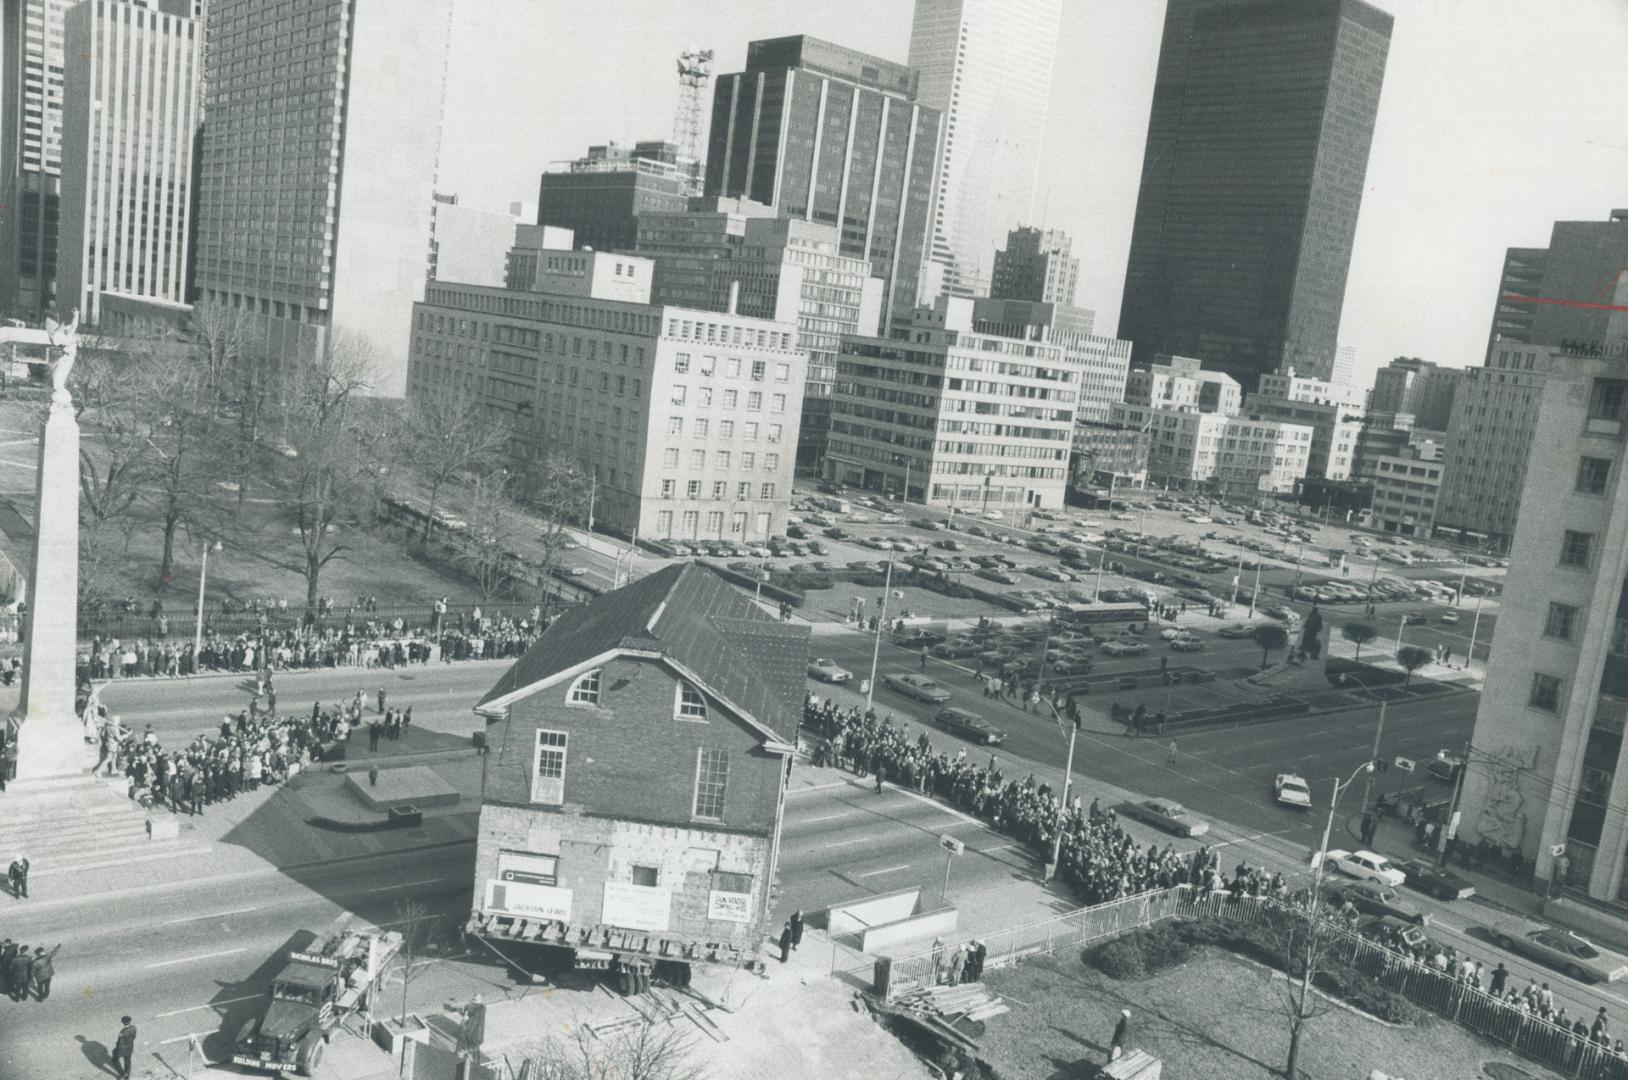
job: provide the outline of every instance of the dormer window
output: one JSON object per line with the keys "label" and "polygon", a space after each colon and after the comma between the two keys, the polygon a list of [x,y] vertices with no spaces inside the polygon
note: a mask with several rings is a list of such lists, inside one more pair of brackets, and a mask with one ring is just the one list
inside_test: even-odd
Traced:
{"label": "dormer window", "polygon": [[681,681],[678,685],[676,715],[680,719],[705,721],[707,717],[707,706],[704,698],[697,688],[687,682]]}
{"label": "dormer window", "polygon": [[601,669],[595,669],[580,676],[572,685],[568,693],[567,702],[574,705],[598,705],[600,697],[600,685]]}

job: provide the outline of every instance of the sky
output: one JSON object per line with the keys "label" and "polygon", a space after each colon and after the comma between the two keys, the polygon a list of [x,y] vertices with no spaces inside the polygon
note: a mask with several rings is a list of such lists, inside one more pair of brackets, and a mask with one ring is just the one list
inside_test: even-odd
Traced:
{"label": "sky", "polygon": [[[1395,22],[1346,295],[1340,341],[1357,347],[1360,383],[1395,356],[1418,356],[1455,367],[1482,362],[1505,247],[1545,245],[1555,220],[1603,220],[1628,198],[1628,0],[1378,0]],[[676,56],[687,47],[713,48],[721,74],[741,69],[750,39],[805,33],[903,62],[908,53],[912,0],[455,0],[439,187],[471,205],[505,209],[511,201],[535,201],[538,175],[553,164],[578,156],[592,143],[671,137],[677,95]],[[1032,223],[1067,230],[1082,264],[1077,304],[1095,309],[1099,333],[1116,327],[1164,12],[1164,0],[1065,0],[1040,188]]]}

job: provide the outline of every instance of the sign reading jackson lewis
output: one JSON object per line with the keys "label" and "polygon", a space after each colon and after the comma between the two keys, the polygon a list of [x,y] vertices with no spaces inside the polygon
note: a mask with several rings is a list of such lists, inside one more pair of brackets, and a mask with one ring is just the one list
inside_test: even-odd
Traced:
{"label": "sign reading jackson lewis", "polygon": [[669,929],[671,893],[668,889],[614,882],[605,882],[601,922],[622,928],[664,932]]}
{"label": "sign reading jackson lewis", "polygon": [[487,883],[484,910],[528,918],[566,922],[571,921],[572,891],[567,888],[489,879]]}
{"label": "sign reading jackson lewis", "polygon": [[751,894],[711,891],[709,895],[708,918],[712,920],[746,923],[751,922]]}

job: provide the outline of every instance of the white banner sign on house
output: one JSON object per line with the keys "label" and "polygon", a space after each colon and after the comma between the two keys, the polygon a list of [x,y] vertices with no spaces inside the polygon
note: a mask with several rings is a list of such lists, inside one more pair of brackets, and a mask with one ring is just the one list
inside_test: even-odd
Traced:
{"label": "white banner sign on house", "polygon": [[709,895],[708,918],[712,920],[746,923],[751,922],[751,894],[711,891]]}
{"label": "white banner sign on house", "polygon": [[669,889],[615,882],[605,882],[601,922],[618,927],[656,932],[669,931],[671,893]]}
{"label": "white banner sign on house", "polygon": [[572,892],[569,888],[488,879],[484,910],[532,919],[549,920],[568,923],[571,918]]}

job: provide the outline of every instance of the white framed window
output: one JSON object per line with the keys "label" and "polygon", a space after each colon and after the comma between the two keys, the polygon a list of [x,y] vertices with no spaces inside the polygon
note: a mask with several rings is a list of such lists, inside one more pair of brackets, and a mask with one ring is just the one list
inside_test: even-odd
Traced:
{"label": "white framed window", "polygon": [[718,469],[726,471],[731,468],[731,451],[725,450],[715,451],[715,458]]}
{"label": "white framed window", "polygon": [[726,481],[717,480],[713,482],[712,493],[713,500],[720,500],[726,497]]}
{"label": "white framed window", "polygon": [[683,384],[675,384],[672,388],[672,403],[681,405],[685,403],[687,398],[687,386]]}
{"label": "white framed window", "polygon": [[776,369],[775,380],[778,382],[787,382],[789,379],[789,365],[785,363],[776,363]]}
{"label": "white framed window", "polygon": [[701,481],[697,480],[691,480],[687,482],[687,498],[696,499],[700,497],[701,491]]}
{"label": "white framed window", "polygon": [[567,704],[579,704],[594,705],[599,703],[601,669],[594,669],[580,676],[570,687],[567,697]]}
{"label": "white framed window", "polygon": [[[671,479],[663,479],[660,483],[660,496],[664,499],[673,499],[675,490],[675,481]],[[676,459],[673,463],[676,465]],[[676,458],[676,450],[674,453]]]}
{"label": "white framed window", "polygon": [[752,391],[748,393],[748,400],[747,409],[754,411],[759,411],[762,407],[762,393],[759,391]]}
{"label": "white framed window", "polygon": [[777,470],[779,467],[779,460],[780,454],[771,452],[765,454],[764,466],[766,470]]}
{"label": "white framed window", "polygon": [[679,451],[675,448],[668,448],[664,450],[664,465],[668,467],[677,467],[679,462]]}
{"label": "white framed window", "polygon": [[558,805],[563,803],[563,787],[566,763],[568,736],[565,732],[539,729],[536,734],[536,747],[531,802]]}
{"label": "white framed window", "polygon": [[699,438],[707,437],[709,432],[709,420],[703,417],[695,419],[694,424],[694,437]]}
{"label": "white framed window", "polygon": [[752,381],[763,381],[766,371],[766,362],[759,360],[754,360],[751,362],[750,377]]}
{"label": "white framed window", "polygon": [[737,499],[745,500],[750,498],[751,483],[747,482],[739,482],[737,485]]}
{"label": "white framed window", "polygon": [[673,516],[672,511],[659,511],[657,517],[657,528],[660,535],[665,538],[671,535],[673,520]]}
{"label": "white framed window", "polygon": [[704,468],[706,461],[706,451],[703,449],[693,449],[691,452],[691,459],[690,464],[692,468]]}
{"label": "white framed window", "polygon": [[694,806],[694,817],[710,820],[719,820],[723,819],[728,775],[728,751],[721,749],[702,747],[698,752]]}
{"label": "white framed window", "polygon": [[775,484],[771,483],[762,483],[760,489],[762,499],[773,499],[775,496]]}
{"label": "white framed window", "polygon": [[669,434],[676,435],[681,435],[683,432],[683,418],[678,416],[673,416],[669,418]]}
{"label": "white framed window", "polygon": [[748,470],[755,468],[756,458],[755,452],[747,451],[743,451],[741,455],[741,460],[742,468]]}
{"label": "white framed window", "polygon": [[772,411],[778,413],[782,413],[786,411],[787,398],[785,394],[781,393],[776,393],[772,395],[771,402]]}
{"label": "white framed window", "polygon": [[708,715],[707,707],[704,697],[696,687],[686,681],[681,680],[676,687],[675,716],[680,719],[705,721]]}
{"label": "white framed window", "polygon": [[674,369],[676,373],[683,374],[690,372],[690,354],[686,353],[677,353],[675,359],[675,365]]}
{"label": "white framed window", "polygon": [[723,401],[724,407],[732,409],[738,407],[738,391],[734,389],[724,389]]}

